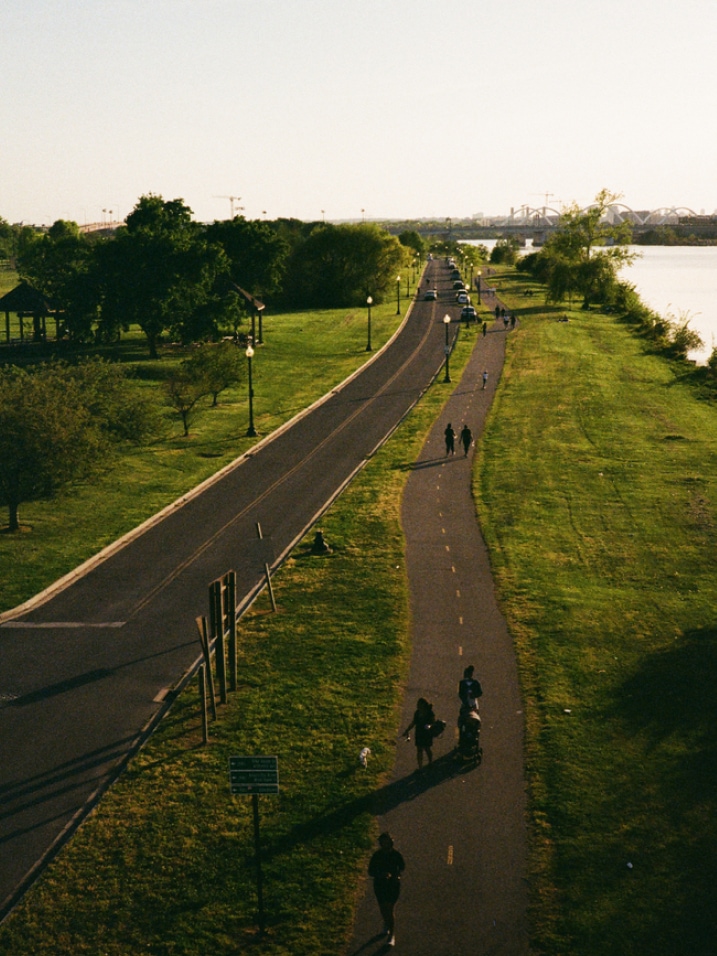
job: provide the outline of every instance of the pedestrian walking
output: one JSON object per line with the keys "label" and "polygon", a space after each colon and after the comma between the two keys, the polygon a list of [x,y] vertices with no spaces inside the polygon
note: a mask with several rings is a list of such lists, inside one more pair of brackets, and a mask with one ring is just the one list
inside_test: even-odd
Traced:
{"label": "pedestrian walking", "polygon": [[400,895],[401,885],[401,875],[405,868],[405,862],[401,853],[395,849],[392,837],[388,832],[384,832],[378,838],[379,848],[373,855],[369,863],[368,873],[373,880],[374,891],[381,915],[384,921],[384,934],[388,936],[387,946],[395,947],[395,920],[394,909]]}
{"label": "pedestrian walking", "polygon": [[487,322],[484,321],[482,327],[482,332],[484,338],[487,334]]}
{"label": "pedestrian walking", "polygon": [[516,317],[514,313],[511,313],[510,319],[511,325],[511,329],[514,329],[516,324]]}
{"label": "pedestrian walking", "polygon": [[477,700],[483,693],[481,685],[478,679],[474,677],[475,666],[471,665],[464,668],[463,677],[459,682],[458,689],[458,695],[464,708],[472,710],[477,708]]}
{"label": "pedestrian walking", "polygon": [[482,389],[485,389],[487,387],[488,377],[488,372],[485,368],[482,374]]}
{"label": "pedestrian walking", "polygon": [[451,423],[448,424],[444,432],[446,451],[446,456],[455,454],[455,442],[456,434],[452,427]]}
{"label": "pedestrian walking", "polygon": [[504,325],[504,328],[507,332],[508,328],[510,319],[509,320],[509,315],[508,315],[503,312],[502,316]]}
{"label": "pedestrian walking", "polygon": [[465,422],[460,433],[460,441],[464,448],[464,454],[466,458],[471,445],[473,437],[470,429]]}
{"label": "pedestrian walking", "polygon": [[430,767],[433,758],[432,753],[433,738],[432,726],[436,720],[432,704],[422,697],[417,700],[416,709],[411,722],[402,735],[410,741],[410,731],[414,729],[414,736],[417,755],[417,764],[420,771],[423,766],[423,756],[425,752]]}
{"label": "pedestrian walking", "polygon": [[496,323],[500,317],[500,308],[497,304],[495,307],[495,317]]}

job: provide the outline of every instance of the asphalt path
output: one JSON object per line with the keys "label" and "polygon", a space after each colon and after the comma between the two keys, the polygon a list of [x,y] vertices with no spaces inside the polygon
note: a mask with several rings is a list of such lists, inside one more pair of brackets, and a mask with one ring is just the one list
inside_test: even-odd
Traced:
{"label": "asphalt path", "polygon": [[[459,315],[445,263],[428,263],[422,289],[429,283],[439,292],[438,302],[424,301],[420,293],[398,335],[358,373],[286,428],[280,430],[194,495],[190,495],[132,537],[84,567],[75,578],[0,619],[0,918],[6,915],[45,864],[101,796],[168,705],[172,690],[197,662],[199,651],[195,617],[208,614],[207,586],[231,568],[237,573],[237,604],[244,607],[261,586],[266,553],[257,546],[256,524],[260,522],[271,566],[276,567],[352,477],[395,428],[432,381],[444,362],[445,314]],[[459,326],[455,320],[449,332],[453,338]]]}
{"label": "asphalt path", "polygon": [[[478,525],[471,490],[473,447],[466,458],[457,442],[455,456],[445,456],[444,430],[449,421],[457,434],[466,422],[475,436],[480,435],[502,369],[506,337],[509,333],[501,320],[479,339],[462,378],[430,433],[407,483],[402,510],[412,622],[412,659],[402,712],[402,730],[410,724],[418,697],[426,697],[449,726],[435,744],[433,766],[418,773],[414,743],[398,740],[394,770],[387,785],[375,795],[374,808],[381,830],[389,830],[407,863],[396,913],[396,948],[389,949],[369,880],[358,908],[349,956],[369,956],[396,951],[419,956],[520,956],[528,953],[526,872],[525,791],[523,768],[523,717],[516,663],[510,636],[496,599],[488,553]],[[458,682],[467,664],[474,664],[484,692],[480,701],[482,761],[476,768],[464,771],[455,758]],[[487,388],[483,388],[483,370],[488,370]],[[492,295],[490,306],[501,303]]]}

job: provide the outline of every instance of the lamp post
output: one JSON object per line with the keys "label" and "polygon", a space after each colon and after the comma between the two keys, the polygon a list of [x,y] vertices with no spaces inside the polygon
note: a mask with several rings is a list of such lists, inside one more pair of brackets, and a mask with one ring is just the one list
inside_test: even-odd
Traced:
{"label": "lamp post", "polygon": [[401,278],[399,274],[396,279],[397,283],[397,310],[396,315],[400,315],[400,286]]}
{"label": "lamp post", "polygon": [[450,343],[449,342],[449,329],[451,321],[450,315],[446,314],[443,319],[445,330],[445,345],[444,349],[445,353],[445,372],[444,383],[450,383],[451,379],[449,369]]}
{"label": "lamp post", "polygon": [[366,350],[368,352],[372,351],[371,334],[371,308],[373,301],[372,297],[369,295],[366,300],[367,307],[368,313],[368,334]]}
{"label": "lamp post", "polygon": [[246,349],[246,354],[248,362],[248,386],[249,408],[249,426],[245,436],[250,437],[256,437],[257,433],[254,426],[253,407],[253,393],[252,364],[252,359],[255,351],[250,343]]}
{"label": "lamp post", "polygon": [[478,269],[476,279],[476,286],[478,302],[480,305],[481,301],[481,273]]}

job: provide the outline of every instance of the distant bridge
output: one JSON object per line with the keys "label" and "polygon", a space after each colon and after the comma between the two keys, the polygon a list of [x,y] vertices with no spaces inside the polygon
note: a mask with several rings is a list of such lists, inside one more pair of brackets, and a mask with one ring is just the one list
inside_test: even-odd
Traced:
{"label": "distant bridge", "polygon": [[[636,211],[622,203],[616,203],[607,207],[603,220],[613,225],[629,222],[634,226],[645,228],[668,225],[676,225],[684,218],[709,219],[714,218],[699,215],[688,207],[670,207],[664,206],[654,210]],[[494,227],[516,231],[522,230],[537,231],[556,228],[563,213],[551,206],[533,207],[524,204],[518,209],[512,208],[509,217],[492,217],[490,223]],[[583,208],[579,212],[584,213],[594,208],[594,204]]]}

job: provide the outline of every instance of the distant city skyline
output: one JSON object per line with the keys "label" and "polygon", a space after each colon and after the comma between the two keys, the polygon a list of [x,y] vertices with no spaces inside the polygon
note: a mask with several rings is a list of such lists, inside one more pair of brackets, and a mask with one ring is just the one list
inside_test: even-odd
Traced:
{"label": "distant city skyline", "polygon": [[590,203],[602,187],[616,192],[635,210],[681,205],[711,215],[717,208],[717,141],[712,122],[717,107],[716,4],[711,0],[600,0],[504,0],[499,4],[476,0],[372,0],[14,0],[5,0],[0,11],[0,54],[5,65],[0,110],[0,217],[44,225],[63,217],[82,224],[126,217],[143,193],[183,199],[201,222],[229,217],[231,209],[252,218],[293,217],[306,220],[439,218],[506,215],[512,207]]}

